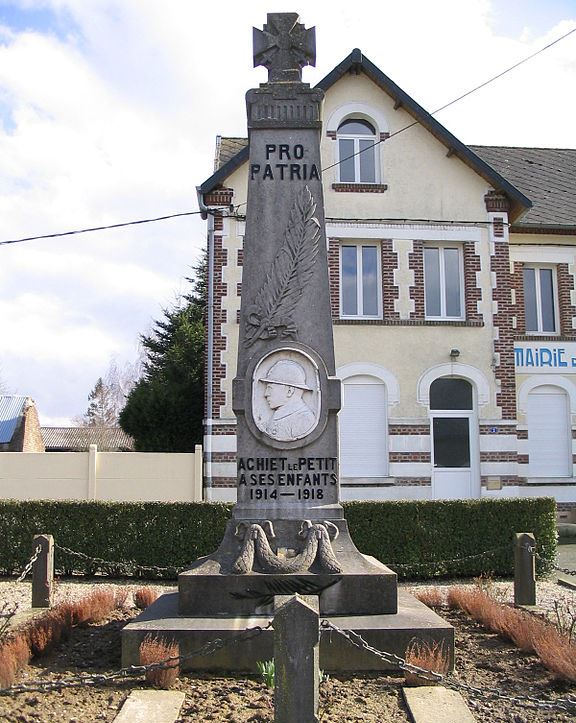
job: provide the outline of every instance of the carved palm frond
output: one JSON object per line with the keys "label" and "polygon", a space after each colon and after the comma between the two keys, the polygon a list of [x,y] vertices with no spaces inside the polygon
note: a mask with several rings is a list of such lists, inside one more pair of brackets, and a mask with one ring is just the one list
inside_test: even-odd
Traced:
{"label": "carved palm frond", "polygon": [[290,213],[283,244],[276,256],[262,286],[258,292],[251,310],[250,319],[245,336],[245,343],[249,346],[266,333],[269,328],[283,324],[290,319],[305,288],[312,275],[319,248],[320,224],[314,216],[316,205],[309,189],[306,185],[296,198]]}

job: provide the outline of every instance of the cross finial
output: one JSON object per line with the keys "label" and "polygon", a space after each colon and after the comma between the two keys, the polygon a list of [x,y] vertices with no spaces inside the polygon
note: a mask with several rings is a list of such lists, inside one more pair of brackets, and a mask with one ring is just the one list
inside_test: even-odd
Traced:
{"label": "cross finial", "polygon": [[262,31],[253,27],[253,39],[254,67],[261,65],[268,69],[268,83],[302,81],[302,68],[306,65],[315,65],[315,28],[305,29],[303,24],[298,22],[299,17],[297,13],[267,13],[267,21]]}

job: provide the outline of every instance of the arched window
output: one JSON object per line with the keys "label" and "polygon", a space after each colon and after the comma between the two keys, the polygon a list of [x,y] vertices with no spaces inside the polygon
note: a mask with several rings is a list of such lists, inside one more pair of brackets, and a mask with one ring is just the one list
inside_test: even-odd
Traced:
{"label": "arched window", "polygon": [[367,120],[360,118],[349,118],[340,123],[337,131],[338,147],[339,173],[340,183],[379,183],[378,165],[377,160],[378,156],[377,135],[375,127]]}

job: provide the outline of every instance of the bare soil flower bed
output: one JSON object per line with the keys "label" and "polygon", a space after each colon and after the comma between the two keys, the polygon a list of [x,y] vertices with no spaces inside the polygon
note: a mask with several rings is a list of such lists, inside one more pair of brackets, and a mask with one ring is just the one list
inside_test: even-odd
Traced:
{"label": "bare soil flower bed", "polygon": [[[443,610],[441,614],[456,628],[456,667],[455,680],[481,689],[496,688],[507,696],[524,698],[528,695],[553,702],[555,698],[576,697],[576,685],[556,680],[540,663],[535,655],[524,653],[495,634],[489,632],[460,612]],[[148,687],[142,679],[108,685],[72,688],[46,693],[33,692],[0,697],[0,720],[17,723],[53,721],[85,723],[114,720],[123,702],[132,689]],[[187,693],[180,721],[221,721],[258,723],[273,720],[273,694],[257,676],[232,676],[184,674],[174,687]],[[68,640],[61,643],[48,656],[33,660],[19,675],[18,682],[64,679],[79,673],[108,673],[120,668],[120,633],[124,624],[140,611],[133,608],[113,611],[106,620],[98,624],[86,624],[74,628]],[[359,676],[332,675],[321,686],[321,719],[323,723],[409,721],[401,690],[403,679],[400,674],[371,674]],[[537,723],[574,720],[574,713],[524,707],[507,699],[469,697],[464,695],[477,720],[488,723]]]}

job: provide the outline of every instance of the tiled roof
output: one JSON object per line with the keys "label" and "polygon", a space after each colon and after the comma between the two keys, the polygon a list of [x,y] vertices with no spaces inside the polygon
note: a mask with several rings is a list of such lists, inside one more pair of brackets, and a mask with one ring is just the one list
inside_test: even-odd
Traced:
{"label": "tiled roof", "polygon": [[0,444],[6,444],[10,442],[12,438],[26,407],[28,397],[16,395],[0,395]]}
{"label": "tiled roof", "polygon": [[216,150],[216,154],[214,166],[214,171],[216,171],[240,152],[245,147],[248,145],[248,139],[240,137],[224,137],[218,136],[217,139]]}
{"label": "tiled roof", "polygon": [[[470,149],[533,202],[533,207],[527,211],[515,225],[526,226],[576,226],[576,149],[555,149],[485,146],[470,145]],[[237,153],[248,145],[248,138],[232,138],[220,137],[220,149],[225,149],[225,155],[221,157],[221,165],[231,159],[233,150]]]}
{"label": "tiled roof", "polygon": [[99,451],[134,451],[134,440],[119,427],[105,428],[87,426],[85,427],[42,427],[41,431],[46,451],[82,451],[88,449],[90,444],[97,444]]}
{"label": "tiled roof", "polygon": [[559,149],[483,146],[469,146],[473,151],[515,186],[533,202],[533,206],[514,224],[520,226],[576,226],[576,149]]}

